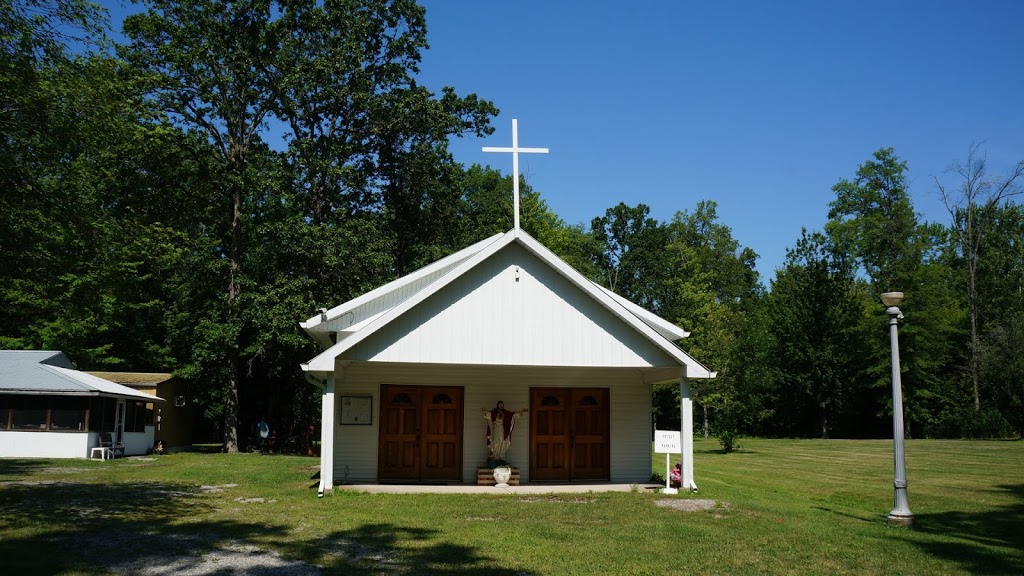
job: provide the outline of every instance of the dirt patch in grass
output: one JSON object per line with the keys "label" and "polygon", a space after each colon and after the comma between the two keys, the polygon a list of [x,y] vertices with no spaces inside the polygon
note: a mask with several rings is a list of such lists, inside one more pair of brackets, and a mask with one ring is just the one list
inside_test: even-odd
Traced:
{"label": "dirt patch in grass", "polygon": [[221,485],[206,485],[200,486],[199,491],[205,493],[222,493],[225,489],[234,488],[238,486],[238,484],[225,484]]}
{"label": "dirt patch in grass", "polygon": [[661,499],[655,501],[655,506],[671,508],[677,510],[691,512],[703,511],[724,508],[728,508],[728,503],[719,503],[718,501],[709,499]]}
{"label": "dirt patch in grass", "polygon": [[577,497],[563,497],[551,495],[553,496],[535,497],[528,497],[520,498],[519,502],[528,503],[544,502],[555,503],[570,503],[583,504],[595,502],[595,498]]}
{"label": "dirt patch in grass", "polygon": [[3,481],[0,486],[43,486],[60,484],[61,482],[54,480],[19,480],[17,481]]}
{"label": "dirt patch in grass", "polygon": [[89,470],[85,468],[67,467],[52,467],[40,469],[40,472],[46,474],[75,474],[85,472]]}
{"label": "dirt patch in grass", "polygon": [[286,576],[309,576],[321,574],[320,569],[305,563],[285,559],[278,552],[262,550],[258,547],[240,542],[226,542],[215,549],[200,553],[193,551],[183,553],[148,556],[143,560],[123,563],[110,567],[112,572],[119,574],[147,576],[200,576],[228,574],[278,574]]}
{"label": "dirt patch in grass", "polygon": [[248,498],[240,497],[235,499],[236,502],[245,503],[274,503],[278,501],[275,499],[267,499],[260,497],[250,497]]}
{"label": "dirt patch in grass", "polygon": [[371,568],[376,573],[394,573],[402,571],[402,564],[400,556],[393,551],[379,549],[356,542],[342,539],[335,542],[328,549],[327,555],[344,558],[351,562]]}

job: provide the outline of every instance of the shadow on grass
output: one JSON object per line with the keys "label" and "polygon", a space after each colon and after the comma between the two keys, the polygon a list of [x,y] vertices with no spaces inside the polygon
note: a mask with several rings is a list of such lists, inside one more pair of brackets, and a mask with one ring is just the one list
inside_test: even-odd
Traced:
{"label": "shadow on grass", "polygon": [[0,554],[6,567],[19,574],[57,574],[69,572],[104,573],[112,569],[126,573],[133,572],[130,566],[140,563],[147,566],[179,561],[182,556],[199,560],[194,552],[207,550],[210,544],[226,538],[243,538],[258,528],[228,523],[177,524],[177,519],[186,519],[208,511],[208,506],[195,496],[195,487],[172,485],[113,485],[39,481],[6,482],[0,490],[0,510],[4,510],[0,525]]}
{"label": "shadow on grass", "polygon": [[707,448],[695,451],[695,452],[700,454],[717,455],[740,454],[759,454],[760,452],[739,447],[729,451],[722,448],[713,449],[711,448]]}
{"label": "shadow on grass", "polygon": [[913,531],[938,536],[935,540],[922,541],[909,537],[911,542],[933,556],[961,566],[965,571],[975,574],[1024,574],[1024,485],[1003,485],[996,488],[1010,493],[1016,500],[1011,504],[980,512],[967,512],[953,511],[931,514],[915,514]]}
{"label": "shadow on grass", "polygon": [[830,508],[818,506],[811,506],[812,509],[818,510],[845,517],[851,519],[869,523],[876,523],[884,521],[884,516],[880,515],[872,516],[858,515],[845,512]]}
{"label": "shadow on grass", "polygon": [[18,479],[27,477],[53,465],[50,460],[12,459],[0,459],[0,478],[7,476]]}
{"label": "shadow on grass", "polygon": [[529,574],[501,566],[497,559],[484,555],[476,548],[452,544],[437,530],[405,527],[391,524],[369,524],[304,540],[295,540],[294,526],[285,524],[206,519],[222,503],[201,493],[195,486],[173,484],[117,485],[30,481],[0,483],[0,556],[6,574],[109,574],[174,574],[178,573],[209,574],[237,573],[254,575],[286,573],[295,576],[322,574],[370,575],[383,573],[459,576]]}
{"label": "shadow on grass", "polygon": [[302,558],[307,562],[322,565],[326,574],[361,576],[385,573],[450,576],[530,576],[530,573],[501,566],[497,560],[481,554],[476,548],[444,542],[439,532],[432,529],[412,528],[388,524],[365,524],[353,529],[336,531],[315,542],[293,542],[282,548],[288,556]]}

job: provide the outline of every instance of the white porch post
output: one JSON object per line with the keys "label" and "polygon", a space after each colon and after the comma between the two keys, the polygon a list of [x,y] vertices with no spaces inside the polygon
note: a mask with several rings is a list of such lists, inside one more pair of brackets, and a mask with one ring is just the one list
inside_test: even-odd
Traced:
{"label": "white porch post", "polygon": [[336,410],[335,401],[335,372],[325,382],[322,398],[321,452],[320,475],[320,484],[318,492],[318,496],[322,497],[325,490],[333,490],[335,415]]}
{"label": "white porch post", "polygon": [[686,490],[697,491],[697,486],[694,481],[693,431],[693,421],[692,398],[689,384],[687,380],[684,367],[680,381],[681,415],[681,439],[682,443],[681,466],[681,487]]}

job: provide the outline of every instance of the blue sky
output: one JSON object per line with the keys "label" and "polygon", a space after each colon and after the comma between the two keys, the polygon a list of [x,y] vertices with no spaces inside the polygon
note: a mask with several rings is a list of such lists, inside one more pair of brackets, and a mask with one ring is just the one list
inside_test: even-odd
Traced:
{"label": "blue sky", "polygon": [[[957,182],[944,172],[951,162],[964,159],[972,143],[983,142],[991,170],[999,174],[1024,157],[1024,3],[1018,0],[653,2],[425,0],[431,49],[423,56],[421,83],[437,91],[445,85],[492,100],[500,110],[492,137],[455,139],[451,147],[458,162],[486,164],[510,174],[511,158],[506,154],[484,154],[481,146],[511,146],[511,118],[519,119],[520,146],[550,148],[551,154],[521,156],[521,170],[559,216],[571,224],[588,222],[619,202],[649,204],[652,216],[665,222],[705,198],[718,202],[720,219],[741,243],[759,253],[758,268],[766,285],[803,228],[820,229],[826,220],[834,183],[848,177],[879,148],[891,146],[909,165],[910,190],[916,209],[926,220],[948,222],[948,216],[935,193],[934,176]],[[124,11],[117,0],[105,1],[117,18]]]}
{"label": "blue sky", "polygon": [[853,174],[878,148],[891,146],[908,163],[913,203],[926,220],[948,222],[948,216],[935,193],[934,176],[952,179],[944,172],[952,161],[963,160],[972,142],[983,142],[991,169],[999,174],[1024,157],[1024,1],[1007,1],[597,2],[426,0],[430,49],[424,56],[422,82],[435,90],[446,84],[492,100],[501,110],[492,137],[456,140],[452,148],[459,162],[488,164],[510,173],[510,156],[480,153],[480,146],[510,146],[512,118],[518,118],[520,146],[550,147],[551,154],[521,156],[522,171],[558,215],[570,223],[588,222],[619,202],[649,204],[653,216],[663,221],[707,198],[718,202],[720,221],[732,228],[735,238],[761,255],[757,266],[767,284],[804,227],[819,230],[826,220],[834,183]]}

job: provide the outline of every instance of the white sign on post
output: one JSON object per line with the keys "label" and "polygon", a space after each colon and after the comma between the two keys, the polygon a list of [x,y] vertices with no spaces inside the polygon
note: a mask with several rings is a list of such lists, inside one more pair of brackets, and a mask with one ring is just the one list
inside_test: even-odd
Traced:
{"label": "white sign on post", "polygon": [[665,453],[666,462],[666,469],[665,478],[666,486],[662,492],[668,494],[677,494],[678,490],[670,486],[670,454],[681,454],[682,450],[681,441],[681,436],[679,431],[664,431],[656,430],[654,435],[655,453]]}
{"label": "white sign on post", "polygon": [[661,431],[655,430],[655,452],[669,454],[681,454],[681,437],[679,431]]}

